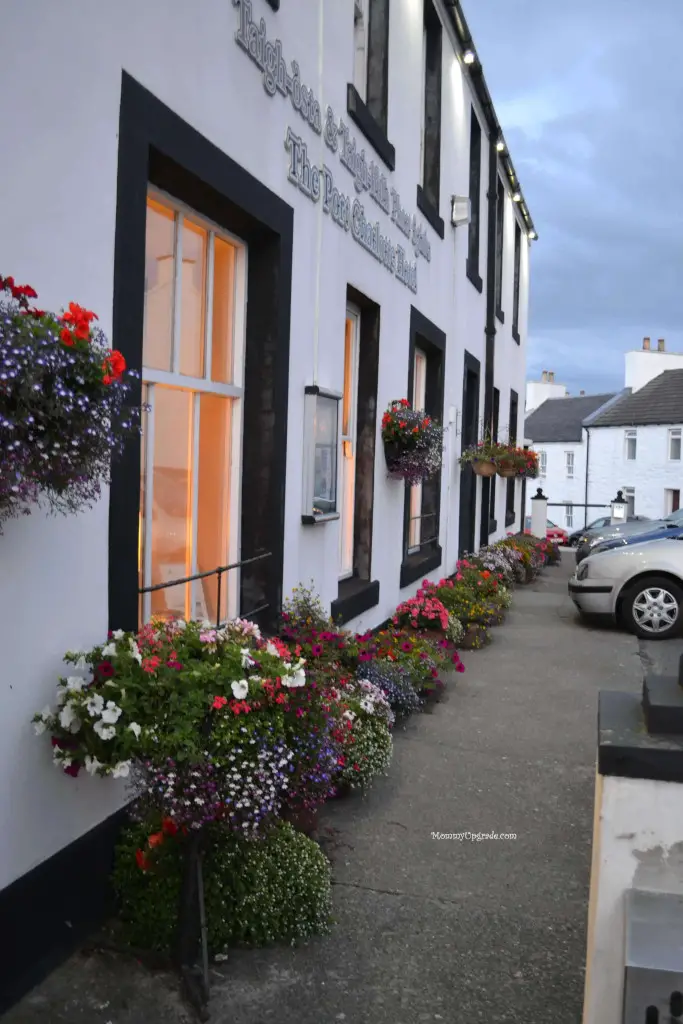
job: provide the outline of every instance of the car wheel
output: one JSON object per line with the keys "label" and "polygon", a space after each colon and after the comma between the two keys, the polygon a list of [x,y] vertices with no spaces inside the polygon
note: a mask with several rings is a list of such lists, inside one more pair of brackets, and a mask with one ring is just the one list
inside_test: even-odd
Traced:
{"label": "car wheel", "polygon": [[665,577],[650,576],[643,578],[625,592],[622,603],[623,618],[630,631],[640,638],[652,640],[666,639],[679,634],[683,628],[683,589],[680,584]]}

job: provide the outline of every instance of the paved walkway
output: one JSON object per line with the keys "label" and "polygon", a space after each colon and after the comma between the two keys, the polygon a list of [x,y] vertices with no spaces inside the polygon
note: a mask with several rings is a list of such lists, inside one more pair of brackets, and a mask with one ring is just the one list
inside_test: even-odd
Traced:
{"label": "paved walkway", "polygon": [[[615,630],[592,630],[579,625],[565,589],[571,555],[563,566],[548,570],[533,586],[518,590],[506,624],[495,631],[492,646],[465,656],[466,667],[446,703],[414,719],[397,735],[391,775],[368,794],[328,806],[321,830],[334,867],[336,925],[331,935],[301,948],[237,953],[213,975],[212,1020],[217,1024],[417,1024],[424,1021],[536,1024],[578,1024],[581,1014],[596,735],[597,689],[638,689],[641,676],[636,640]],[[187,1019],[168,980],[110,961],[79,957],[6,1018],[7,1024],[40,1024],[65,1020],[72,1024],[170,1024]],[[432,838],[432,832],[516,833],[516,840],[457,841]]]}

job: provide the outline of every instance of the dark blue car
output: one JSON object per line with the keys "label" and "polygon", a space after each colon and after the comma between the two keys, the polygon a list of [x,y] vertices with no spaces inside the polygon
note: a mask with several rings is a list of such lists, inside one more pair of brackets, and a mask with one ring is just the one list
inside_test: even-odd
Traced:
{"label": "dark blue car", "polygon": [[608,538],[593,547],[590,552],[591,555],[616,548],[622,546],[627,546],[662,539],[683,539],[683,527],[678,527],[670,528],[661,527],[649,532],[648,532]]}

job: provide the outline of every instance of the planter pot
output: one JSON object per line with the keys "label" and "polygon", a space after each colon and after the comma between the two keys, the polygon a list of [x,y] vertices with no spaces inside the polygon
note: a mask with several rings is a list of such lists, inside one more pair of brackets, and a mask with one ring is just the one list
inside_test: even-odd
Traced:
{"label": "planter pot", "polygon": [[494,627],[502,625],[505,619],[505,611],[500,609],[496,609],[491,612],[489,619],[489,624]]}
{"label": "planter pot", "polygon": [[305,808],[296,809],[288,808],[283,815],[284,820],[289,822],[296,830],[301,832],[307,836],[311,836],[316,830],[318,818],[318,808],[311,809]]}
{"label": "planter pot", "polygon": [[498,475],[503,478],[510,479],[515,477],[518,475],[518,471],[516,467],[512,466],[503,465],[496,467]]}
{"label": "planter pot", "polygon": [[385,459],[388,470],[392,473],[395,472],[400,460],[403,449],[397,442],[390,442],[384,441],[384,447]]}
{"label": "planter pot", "polygon": [[474,460],[471,464],[475,474],[484,477],[493,477],[496,472],[496,466],[492,461],[486,460]]}
{"label": "planter pot", "polygon": [[491,640],[487,628],[481,625],[469,625],[466,630],[465,634],[459,645],[462,650],[474,650],[483,647]]}
{"label": "planter pot", "polygon": [[334,795],[329,798],[333,800],[338,799],[343,799],[350,796],[354,791],[353,787],[347,782],[343,782],[336,786]]}

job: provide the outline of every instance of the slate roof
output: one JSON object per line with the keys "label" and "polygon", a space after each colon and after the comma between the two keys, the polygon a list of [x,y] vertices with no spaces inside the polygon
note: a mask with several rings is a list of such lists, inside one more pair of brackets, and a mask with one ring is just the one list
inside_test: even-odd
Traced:
{"label": "slate roof", "polygon": [[524,433],[533,443],[548,443],[570,441],[580,442],[582,438],[582,422],[589,416],[594,413],[615,396],[611,393],[598,395],[555,398],[548,399],[544,402],[526,418]]}
{"label": "slate roof", "polygon": [[591,427],[630,426],[665,424],[683,424],[683,369],[675,369],[663,372],[636,392],[626,394],[592,420]]}

